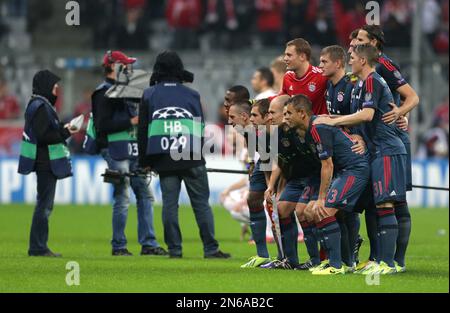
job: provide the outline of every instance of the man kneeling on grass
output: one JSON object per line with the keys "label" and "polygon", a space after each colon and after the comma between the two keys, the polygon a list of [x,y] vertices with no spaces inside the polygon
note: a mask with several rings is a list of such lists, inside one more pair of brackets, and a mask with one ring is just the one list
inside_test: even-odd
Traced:
{"label": "man kneeling on grass", "polygon": [[342,265],[341,250],[341,236],[340,229],[335,217],[338,210],[352,211],[357,201],[369,182],[369,173],[368,153],[358,154],[352,151],[355,141],[344,131],[337,127],[322,125],[313,125],[313,121],[317,118],[312,114],[312,102],[304,95],[298,95],[293,97],[288,101],[286,119],[292,125],[306,131],[306,140],[316,145],[317,152],[321,161],[321,180],[318,199],[313,207],[304,214],[316,223],[320,240],[330,258],[312,271],[312,275],[326,275],[343,274],[348,270]]}

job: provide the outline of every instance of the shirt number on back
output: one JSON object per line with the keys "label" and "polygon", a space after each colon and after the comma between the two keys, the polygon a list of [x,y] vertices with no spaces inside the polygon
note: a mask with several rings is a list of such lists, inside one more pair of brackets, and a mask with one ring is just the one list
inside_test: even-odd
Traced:
{"label": "shirt number on back", "polygon": [[129,143],[128,146],[128,152],[129,156],[138,156],[138,144],[136,143]]}
{"label": "shirt number on back", "polygon": [[187,139],[186,136],[182,136],[179,138],[173,136],[169,138],[165,137],[161,138],[161,148],[164,150],[168,150],[170,146],[171,151],[172,150],[175,150],[179,148],[180,145],[182,148],[186,148],[187,143]]}

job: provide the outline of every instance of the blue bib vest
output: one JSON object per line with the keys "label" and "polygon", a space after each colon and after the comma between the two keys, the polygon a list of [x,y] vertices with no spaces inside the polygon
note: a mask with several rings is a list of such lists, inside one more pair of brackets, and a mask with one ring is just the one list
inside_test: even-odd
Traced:
{"label": "blue bib vest", "polygon": [[[26,108],[25,117],[25,124],[20,154],[18,173],[26,175],[34,171],[37,153],[37,142],[36,137],[33,131],[33,118],[37,110],[43,105],[45,106],[52,129],[59,129],[59,120],[55,110],[48,100],[40,96],[34,96]],[[48,145],[48,150],[50,162],[50,167],[53,174],[59,179],[60,179],[72,176],[72,168],[70,158],[70,153],[65,143],[57,143],[59,144]]]}
{"label": "blue bib vest", "polygon": [[[120,160],[137,158],[138,154],[137,137],[137,127],[133,126],[127,130],[107,135],[108,147],[108,151],[111,157],[116,160]],[[99,153],[96,141],[96,130],[92,113],[91,112],[87,127],[85,139],[83,143],[83,148],[86,153],[91,154],[97,154]],[[136,105],[131,102],[127,102],[126,108],[127,109],[115,112],[110,122],[113,123],[119,119],[123,119],[124,115],[130,118],[137,116]],[[96,93],[104,89],[108,90],[113,85],[107,82],[104,82],[98,86],[91,97],[93,99]]]}
{"label": "blue bib vest", "polygon": [[[85,137],[83,144],[83,150],[87,153],[93,155],[98,154],[99,152],[97,147],[96,138],[96,133],[93,116],[92,111],[90,114]],[[94,92],[91,97],[91,99],[94,99],[94,95],[103,89],[109,90],[108,89],[113,85],[107,82],[104,82],[98,86]]]}
{"label": "blue bib vest", "polygon": [[[134,159],[138,157],[137,132],[137,126],[133,126],[128,129],[120,132],[109,134],[107,136],[108,146],[108,150],[111,157],[115,160]],[[125,101],[126,105],[124,110],[119,110],[114,112],[111,123],[113,123],[117,120],[123,119],[124,115],[131,119],[137,115],[137,104],[127,101]]]}
{"label": "blue bib vest", "polygon": [[144,94],[145,101],[150,104],[148,115],[149,126],[148,126],[146,155],[169,154],[174,150],[191,155],[201,156],[201,151],[204,133],[204,119],[199,94],[195,91],[178,83],[166,83],[162,82],[148,89]]}

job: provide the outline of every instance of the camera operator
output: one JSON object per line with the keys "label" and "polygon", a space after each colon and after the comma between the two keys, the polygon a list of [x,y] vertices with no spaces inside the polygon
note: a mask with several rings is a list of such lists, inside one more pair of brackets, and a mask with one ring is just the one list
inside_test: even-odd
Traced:
{"label": "camera operator", "polygon": [[[164,238],[169,250],[170,258],[182,258],[182,239],[178,219],[178,203],[181,185],[184,181],[194,212],[203,244],[204,258],[229,258],[230,255],[219,250],[219,245],[215,238],[213,214],[208,202],[209,198],[209,188],[205,162],[202,155],[203,131],[204,120],[199,93],[183,85],[183,82],[193,82],[193,74],[185,70],[181,58],[173,51],[164,51],[157,56],[150,82],[151,87],[145,90],[139,110],[139,127],[138,134],[140,167],[151,169],[159,173],[163,204],[163,212]],[[188,157],[177,160],[173,159],[173,154],[182,153]],[[194,141],[199,143],[196,148]]]}
{"label": "camera operator", "polygon": [[[105,81],[97,87],[92,96],[92,111],[95,133],[95,142],[91,136],[87,136],[85,146],[88,152],[99,152],[106,161],[110,170],[114,170],[124,173],[130,173],[138,170],[138,148],[136,134],[138,120],[137,103],[121,98],[109,98],[105,96],[106,91],[115,83],[117,65],[130,67],[136,60],[119,51],[109,51],[104,55],[103,62]],[[142,247],[140,255],[167,255],[167,251],[160,247],[155,237],[153,222],[153,209],[151,201],[151,195],[146,177],[140,176],[126,177],[122,182],[113,185],[114,191],[112,227],[113,225],[112,256],[129,256],[133,254],[127,250],[127,240],[125,234],[125,228],[127,219],[129,203],[129,188],[130,184],[136,197],[138,218],[138,241]]]}

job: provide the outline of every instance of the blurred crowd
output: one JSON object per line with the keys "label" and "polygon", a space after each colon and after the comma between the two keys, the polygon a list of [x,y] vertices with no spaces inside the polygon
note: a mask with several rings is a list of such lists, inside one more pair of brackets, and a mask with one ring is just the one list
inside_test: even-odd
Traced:
{"label": "blurred crowd", "polygon": [[421,158],[431,158],[435,157],[442,158],[442,157],[449,158],[449,97],[447,96],[442,103],[438,105],[435,109],[433,113],[433,121],[431,127],[421,136],[420,141],[420,146],[418,151],[416,157]]}
{"label": "blurred crowd", "polygon": [[16,96],[9,91],[7,81],[0,76],[0,120],[13,120],[19,118],[22,111],[21,107],[18,100]]}
{"label": "blurred crowd", "polygon": [[[365,24],[365,4],[369,0],[141,0],[79,0],[81,11],[81,27],[87,27],[92,34],[92,47],[100,49],[110,48],[140,50],[150,48],[150,39],[155,33],[155,22],[160,22],[169,28],[170,46],[175,49],[196,49],[200,47],[202,38],[205,38],[209,46],[215,49],[242,49],[250,46],[257,47],[277,46],[293,38],[302,37],[314,44],[323,46],[335,43],[347,44],[347,36],[352,30]],[[404,47],[410,45],[414,1],[406,0],[378,0],[381,10],[381,22],[387,35],[387,45],[397,47]],[[448,0],[425,0],[422,12],[422,30],[434,48],[439,53],[448,53],[449,16]],[[15,15],[26,14],[28,30],[33,31],[39,23],[55,14],[52,4],[53,0],[2,0],[7,3],[9,13]],[[6,25],[0,21],[0,37],[7,32]]]}
{"label": "blurred crowd", "polygon": [[[103,48],[115,45],[121,49],[148,49],[148,39],[153,34],[150,21],[164,20],[171,30],[171,49],[199,49],[201,37],[206,37],[210,46],[219,49],[241,49],[253,45],[266,47],[277,46],[293,38],[302,37],[317,45],[324,46],[335,43],[346,44],[348,35],[352,30],[365,24],[365,0],[210,0],[110,0],[106,1],[89,1],[86,14],[90,20],[94,34],[94,48]],[[388,36],[387,41],[389,46],[407,47],[410,43],[412,25],[413,1],[405,0],[379,0],[381,11],[381,22]],[[437,52],[448,53],[448,0],[425,0],[422,17],[424,32]]]}

